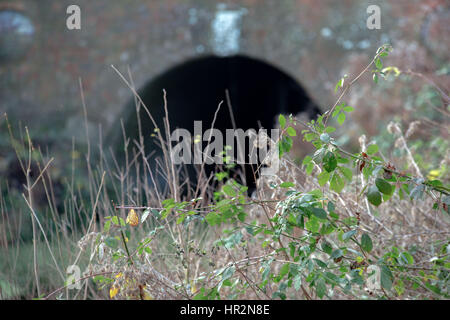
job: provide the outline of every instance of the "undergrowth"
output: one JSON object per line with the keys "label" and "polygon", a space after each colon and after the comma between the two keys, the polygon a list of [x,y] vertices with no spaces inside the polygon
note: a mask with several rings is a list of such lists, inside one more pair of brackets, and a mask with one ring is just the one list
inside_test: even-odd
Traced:
{"label": "undergrowth", "polygon": [[[413,122],[407,127],[393,120],[376,140],[360,136],[358,152],[349,152],[334,135],[336,129],[350,123],[353,108],[344,101],[348,91],[364,74],[371,73],[375,83],[405,77],[414,77],[414,73],[382,64],[392,48],[382,45],[369,65],[351,80],[345,75],[336,85],[337,101],[326,113],[307,123],[282,115],[278,118],[281,135],[279,140],[270,143],[277,146],[272,155],[278,158],[280,167],[276,175],[261,175],[255,192],[249,196],[247,188],[229,176],[230,162],[213,176],[207,177],[199,166],[198,187],[191,187],[183,168],[170,162],[170,146],[161,131],[156,131],[165,155],[156,164],[166,177],[166,188],[155,188],[151,181],[152,163],[148,163],[142,144],[143,132],[139,143],[125,143],[125,165],[111,160],[101,144],[97,147],[98,159],[94,162],[94,148],[88,145],[85,161],[88,185],[84,188],[75,183],[75,165],[71,179],[65,181],[67,192],[64,202],[58,205],[52,195],[51,176],[47,174],[53,160],[34,147],[27,132],[17,139],[10,129],[10,138],[26,178],[22,195],[13,194],[7,184],[2,184],[2,197],[0,293],[2,298],[77,299],[405,299],[448,299],[448,290],[450,241],[448,235],[450,195],[448,141],[435,135],[436,144],[429,146],[412,139],[418,126]],[[315,152],[305,157],[300,166],[288,156],[295,139],[304,139],[314,146]],[[443,117],[438,126],[448,134],[449,96],[435,84],[429,88],[440,95],[438,107]],[[49,200],[43,209],[35,204],[33,193],[41,187]],[[19,236],[23,223],[20,219],[32,221],[28,233],[33,241],[27,243]],[[21,200],[29,216],[14,216],[12,212]],[[136,96],[137,106],[146,108],[129,81],[120,75]],[[29,175],[33,166],[38,168],[38,174]],[[28,265],[23,262],[22,256],[30,257]],[[216,182],[214,189],[209,183],[213,178]],[[294,128],[305,126],[301,132]]]}

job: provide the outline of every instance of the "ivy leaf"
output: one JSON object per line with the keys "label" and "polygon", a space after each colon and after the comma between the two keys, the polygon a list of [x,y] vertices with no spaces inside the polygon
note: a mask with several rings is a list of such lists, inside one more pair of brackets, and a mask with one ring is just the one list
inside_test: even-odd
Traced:
{"label": "ivy leaf", "polygon": [[370,186],[368,190],[367,195],[368,200],[371,204],[375,206],[379,206],[382,202],[382,198],[381,195],[376,186]]}
{"label": "ivy leaf", "polygon": [[362,235],[361,242],[361,246],[364,251],[369,252],[373,249],[373,246],[372,241],[370,237],[367,233],[365,233]]}
{"label": "ivy leaf", "polygon": [[385,180],[381,178],[377,178],[375,181],[376,187],[377,185],[378,190],[384,194],[389,195],[392,193],[392,186]]}

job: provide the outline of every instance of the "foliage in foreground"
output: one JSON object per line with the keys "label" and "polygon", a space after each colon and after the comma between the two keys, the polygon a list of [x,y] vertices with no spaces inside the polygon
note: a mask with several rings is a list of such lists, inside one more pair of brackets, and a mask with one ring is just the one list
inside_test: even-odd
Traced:
{"label": "foliage in foreground", "polygon": [[[449,184],[433,176],[424,179],[409,150],[405,136],[397,123],[391,123],[388,128],[406,153],[405,160],[408,170],[399,170],[383,156],[377,144],[361,139],[361,152],[351,153],[343,149],[332,135],[336,127],[328,125],[329,120],[335,120],[341,127],[354,108],[341,101],[354,82],[374,64],[373,77],[375,83],[394,72],[397,77],[402,72],[394,67],[383,68],[382,58],[388,55],[390,46],[382,46],[366,69],[345,87],[343,77],[336,86],[336,91],[343,88],[338,101],[328,112],[308,124],[302,135],[305,140],[311,142],[317,151],[303,159],[303,170],[285,158],[297,136],[295,119],[280,115],[279,120],[282,135],[277,144],[283,170],[274,178],[261,177],[258,191],[252,199],[247,196],[247,189],[223,173],[216,174],[222,184],[220,190],[214,193],[214,200],[204,206],[200,197],[187,201],[171,198],[163,200],[160,207],[117,207],[129,211],[126,219],[118,215],[107,216],[102,232],[88,235],[82,242],[91,244],[91,273],[98,272],[94,279],[100,285],[109,289],[110,298],[141,299],[219,299],[252,298],[256,299],[319,298],[437,298],[449,298],[448,285],[450,244],[447,231],[450,199]],[[150,223],[154,228],[137,233],[134,228]],[[445,165],[440,171],[449,172]]]}
{"label": "foliage in foreground", "polygon": [[[351,86],[366,72],[372,72],[375,84],[383,78],[399,77],[404,73],[396,68],[383,66],[383,58],[388,55],[390,47],[384,46],[379,49],[371,63],[350,82],[345,75],[335,86],[340,97],[328,112],[307,124],[302,133],[296,130],[298,120],[281,115],[278,120],[282,133],[277,143],[281,169],[276,176],[262,176],[255,194],[249,197],[246,188],[229,177],[227,169],[216,174],[219,188],[183,198],[172,190],[165,196],[154,192],[144,183],[146,164],[136,165],[139,155],[133,155],[138,180],[134,181],[128,174],[131,164],[115,171],[102,160],[98,168],[92,167],[88,152],[87,160],[89,176],[89,188],[76,188],[71,181],[70,201],[65,203],[64,214],[60,220],[57,205],[49,198],[52,220],[47,224],[33,201],[32,191],[45,176],[53,159],[47,160],[33,148],[27,132],[29,148],[23,147],[23,167],[29,169],[32,161],[41,162],[40,174],[34,179],[28,175],[24,195],[17,200],[24,202],[33,223],[29,232],[34,241],[27,252],[33,268],[25,278],[33,280],[32,290],[40,298],[75,299],[88,298],[139,299],[422,299],[445,299],[449,297],[448,287],[450,242],[448,236],[450,195],[448,176],[448,151],[437,168],[428,167],[426,146],[420,145],[420,157],[411,151],[408,138],[414,130],[414,125],[405,130],[395,120],[389,124],[386,136],[390,139],[374,142],[361,137],[358,152],[348,152],[340,143],[336,133],[349,122],[354,108],[343,101]],[[314,146],[315,152],[304,158],[301,166],[291,161],[288,154],[297,139],[303,139]],[[22,296],[14,282],[3,279],[0,271],[0,288],[6,297]],[[42,285],[46,277],[53,281],[65,281],[64,285],[58,289]],[[393,147],[403,161],[388,161],[385,153]],[[448,112],[448,97],[442,93],[444,115]],[[84,271],[79,276],[71,266],[78,266]],[[15,261],[17,255],[11,249],[9,261]],[[76,248],[74,243],[80,233],[84,234]],[[87,202],[80,190],[89,193]],[[439,150],[449,149],[443,141]],[[2,197],[0,201],[2,211],[6,206]],[[47,266],[49,270],[44,278],[42,270]],[[429,174],[421,174],[426,164]],[[51,194],[51,187],[47,186],[45,192]]]}

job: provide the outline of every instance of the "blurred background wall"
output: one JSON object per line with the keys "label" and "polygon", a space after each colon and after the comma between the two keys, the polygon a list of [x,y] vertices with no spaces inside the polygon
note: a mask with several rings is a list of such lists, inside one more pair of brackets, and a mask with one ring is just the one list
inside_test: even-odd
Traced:
{"label": "blurred background wall", "polygon": [[[70,142],[73,137],[81,141],[85,138],[81,125],[83,117],[78,79],[82,80],[86,100],[91,139],[96,139],[100,123],[104,132],[115,126],[120,127],[117,117],[125,104],[133,95],[112,69],[113,64],[125,75],[129,66],[137,88],[168,68],[189,58],[210,53],[225,55],[240,53],[263,59],[289,73],[308,89],[312,97],[325,109],[335,100],[334,87],[338,79],[345,73],[353,75],[369,62],[378,47],[384,43],[391,43],[395,49],[390,59],[396,66],[414,69],[419,72],[431,72],[448,65],[449,25],[449,8],[446,0],[341,0],[252,0],[230,1],[192,0],[156,0],[146,1],[124,0],[38,0],[0,0],[0,112],[7,112],[10,119],[28,126],[36,139],[49,145]],[[369,93],[356,89],[349,102],[360,109],[355,113],[356,120],[363,122],[362,129],[374,135],[377,131],[375,118],[396,112],[405,101],[400,94],[392,96],[384,112],[374,112],[368,101]],[[72,3],[81,7],[81,30],[68,30],[66,26],[66,9]],[[370,30],[366,28],[367,8],[371,3],[381,7],[381,30]]]}

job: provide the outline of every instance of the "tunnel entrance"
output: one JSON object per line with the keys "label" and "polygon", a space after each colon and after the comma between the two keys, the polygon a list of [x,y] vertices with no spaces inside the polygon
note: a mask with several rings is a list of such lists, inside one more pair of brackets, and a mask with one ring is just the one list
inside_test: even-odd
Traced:
{"label": "tunnel entrance", "polygon": [[[225,136],[227,128],[246,132],[250,129],[269,129],[274,128],[276,117],[280,114],[295,114],[305,111],[310,118],[317,115],[320,110],[297,81],[285,72],[263,61],[242,55],[227,57],[207,56],[187,61],[170,69],[151,80],[139,90],[139,95],[153,118],[155,123],[149,117],[144,107],[140,106],[136,107],[136,100],[132,98],[125,108],[124,114],[126,135],[132,140],[139,141],[143,137],[145,152],[153,157],[162,156],[161,149],[158,145],[155,130],[165,133],[165,104],[163,91],[166,92],[168,116],[171,132],[179,128],[190,134],[192,138],[188,143],[193,144],[199,140],[194,126],[200,122],[203,130],[212,128],[214,120],[214,128]],[[253,172],[250,168],[245,182],[251,186],[255,185]],[[207,165],[207,171],[212,172],[214,164]],[[124,150],[122,142],[118,155]],[[238,157],[235,152],[233,161]],[[195,163],[186,163],[187,166]]]}

